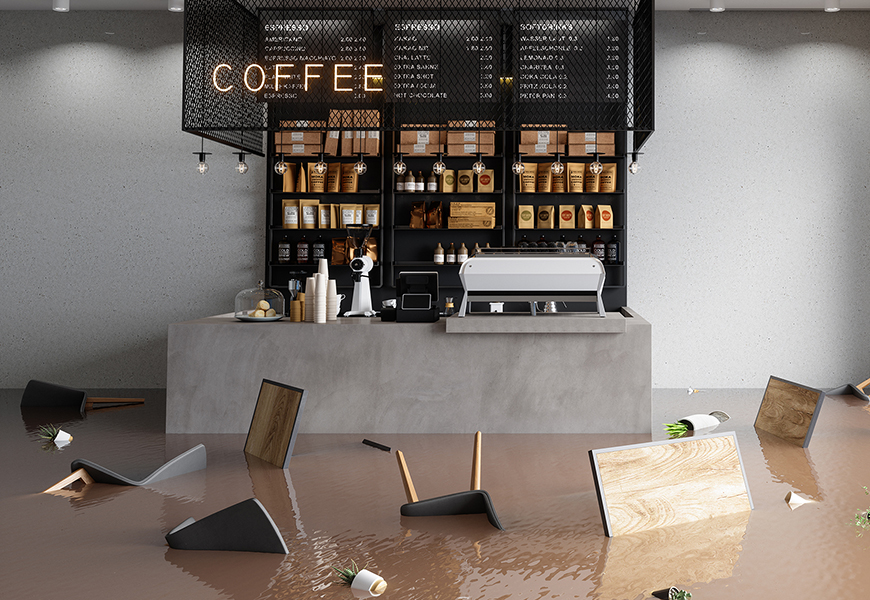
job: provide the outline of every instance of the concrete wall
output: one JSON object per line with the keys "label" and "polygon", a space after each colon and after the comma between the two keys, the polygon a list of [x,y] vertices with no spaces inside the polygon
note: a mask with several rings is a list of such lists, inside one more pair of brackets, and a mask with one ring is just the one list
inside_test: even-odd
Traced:
{"label": "concrete wall", "polygon": [[870,13],[690,13],[662,12],[656,13],[656,131],[645,148],[642,171],[630,181],[628,303],[653,324],[653,387],[763,387],[771,374],[823,388],[870,377],[867,297],[870,292],[868,179],[870,175]]}
{"label": "concrete wall", "polygon": [[[864,341],[870,325],[862,301],[870,289],[867,237],[870,112],[870,13],[693,13],[657,12],[656,131],[644,149],[641,172],[630,180],[629,304],[653,324],[653,387],[762,387],[770,373],[824,388],[870,376],[870,354]],[[207,142],[211,171],[204,177],[193,172],[200,140],[181,131],[182,16],[165,12],[0,12],[0,299],[3,340],[0,346],[0,387],[22,387],[31,377],[90,388],[165,386],[167,324],[231,310],[234,294],[262,276],[264,160],[253,157],[248,175],[236,175],[230,150]]]}

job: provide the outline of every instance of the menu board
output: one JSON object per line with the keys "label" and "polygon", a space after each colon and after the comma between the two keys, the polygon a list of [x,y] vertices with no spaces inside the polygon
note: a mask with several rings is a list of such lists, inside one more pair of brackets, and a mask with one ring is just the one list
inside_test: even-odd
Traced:
{"label": "menu board", "polygon": [[562,16],[550,18],[546,15],[539,17],[520,18],[516,34],[515,57],[516,72],[515,89],[517,101],[525,102],[618,103],[626,100],[628,24],[626,20],[615,19],[613,14],[606,19],[575,18]]}
{"label": "menu board", "polygon": [[469,18],[469,13],[456,11],[403,11],[392,13],[384,30],[385,51],[384,68],[387,85],[387,101],[400,102],[462,102],[466,103],[491,102],[498,100],[500,31],[498,23],[487,11],[474,11],[475,18]]}
{"label": "menu board", "polygon": [[[347,19],[348,11],[343,11],[340,18],[330,18],[330,11],[288,11],[261,18],[261,50],[264,84],[259,93],[260,100],[273,102],[352,103],[363,104],[376,100],[382,92],[372,91],[383,86],[382,66],[377,56],[374,29],[370,19],[365,19],[362,12],[359,19]],[[261,73],[255,72],[248,77],[256,86]],[[279,80],[276,90],[276,76]]]}

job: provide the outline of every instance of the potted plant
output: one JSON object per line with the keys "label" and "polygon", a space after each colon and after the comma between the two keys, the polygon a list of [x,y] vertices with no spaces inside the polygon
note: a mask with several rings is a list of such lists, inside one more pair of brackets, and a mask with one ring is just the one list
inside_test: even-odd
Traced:
{"label": "potted plant", "polygon": [[39,426],[38,435],[40,438],[49,442],[54,442],[56,445],[61,446],[68,444],[73,439],[71,435],[55,426],[51,424]]}
{"label": "potted plant", "polygon": [[341,582],[349,586],[356,592],[360,592],[365,593],[373,597],[380,596],[385,591],[387,584],[383,578],[365,568],[360,569],[352,559],[350,568],[331,567],[338,576]]}
{"label": "potted plant", "polygon": [[662,600],[689,600],[693,595],[689,592],[672,586],[669,588],[653,592],[653,596]]}
{"label": "potted plant", "polygon": [[708,414],[696,414],[685,417],[674,423],[670,423],[664,424],[666,431],[671,439],[682,437],[690,430],[696,435],[712,432],[721,423],[730,419],[729,415],[723,411],[714,411]]}
{"label": "potted plant", "polygon": [[[863,536],[864,530],[870,529],[870,508],[856,513],[854,519],[854,523],[856,527],[860,528],[860,531],[857,531],[857,536],[859,537]],[[870,491],[867,486],[863,487],[865,494],[870,495]]]}

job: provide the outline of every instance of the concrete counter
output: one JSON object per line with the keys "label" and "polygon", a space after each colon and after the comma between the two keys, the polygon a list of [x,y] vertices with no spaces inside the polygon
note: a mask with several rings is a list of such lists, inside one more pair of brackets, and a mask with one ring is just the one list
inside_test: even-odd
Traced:
{"label": "concrete counter", "polygon": [[266,378],[308,390],[308,398],[301,424],[301,433],[470,433],[479,430],[489,433],[649,433],[651,424],[651,325],[628,308],[602,319],[566,315],[454,317],[434,323],[384,323],[377,319],[352,318],[320,325],[283,321],[256,323],[238,321],[230,314],[173,324],[169,326],[166,433],[247,433],[261,381]]}

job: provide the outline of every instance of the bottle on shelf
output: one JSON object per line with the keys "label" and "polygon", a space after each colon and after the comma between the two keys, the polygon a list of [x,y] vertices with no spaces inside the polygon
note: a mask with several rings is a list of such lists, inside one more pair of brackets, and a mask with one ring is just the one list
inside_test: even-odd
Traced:
{"label": "bottle on shelf", "polygon": [[465,262],[468,258],[468,250],[463,241],[458,251],[456,258],[457,264],[461,264]]}
{"label": "bottle on shelf", "polygon": [[560,239],[554,242],[554,247],[558,249],[563,252],[566,250],[567,244],[567,239],[565,234],[560,235]]}
{"label": "bottle on shelf", "polygon": [[452,241],[445,253],[445,264],[456,264],[456,250],[454,245]]}
{"label": "bottle on shelf", "polygon": [[616,237],[615,234],[610,241],[606,245],[606,264],[617,264],[620,259],[620,247],[619,242]]}
{"label": "bottle on shelf", "polygon": [[280,264],[289,264],[291,261],[292,250],[291,249],[291,243],[286,233],[284,234],[277,244],[277,262]]}
{"label": "bottle on shelf", "polygon": [[535,245],[539,248],[546,248],[548,247],[548,243],[543,233]]}
{"label": "bottle on shelf", "polygon": [[517,247],[520,248],[529,248],[531,244],[526,234],[523,234],[521,238],[517,243]]}
{"label": "bottle on shelf", "polygon": [[572,240],[566,241],[566,252],[571,253],[580,253],[579,247],[577,242]]}
{"label": "bottle on shelf", "polygon": [[445,264],[445,252],[440,242],[439,242],[436,247],[434,251],[434,264],[439,265]]}
{"label": "bottle on shelf", "polygon": [[297,261],[298,264],[309,264],[309,253],[310,247],[309,243],[303,234],[302,238],[301,238],[296,247]]}
{"label": "bottle on shelf", "polygon": [[323,259],[327,258],[326,251],[326,243],[322,235],[318,235],[318,237],[311,245],[311,256],[313,264],[319,264],[319,259]]}
{"label": "bottle on shelf", "polygon": [[400,175],[395,175],[395,192],[405,192],[405,175],[404,174]]}
{"label": "bottle on shelf", "polygon": [[473,250],[472,248],[471,256],[475,256],[481,252],[481,248],[480,248],[478,243],[476,241]]}
{"label": "bottle on shelf", "polygon": [[433,170],[429,176],[427,180],[426,187],[426,191],[430,193],[437,192],[438,190],[438,177],[437,179]]}
{"label": "bottle on shelf", "polygon": [[583,253],[589,253],[590,249],[588,244],[585,240],[582,235],[578,237],[577,244],[578,252]]}
{"label": "bottle on shelf", "polygon": [[405,176],[404,185],[404,192],[416,192],[416,185],[415,178],[413,173],[410,169]]}
{"label": "bottle on shelf", "polygon": [[600,235],[598,235],[592,244],[593,254],[598,259],[603,262],[606,260],[606,245]]}
{"label": "bottle on shelf", "polygon": [[426,183],[421,171],[418,171],[417,179],[416,177],[415,182],[415,191],[419,193],[425,192]]}

